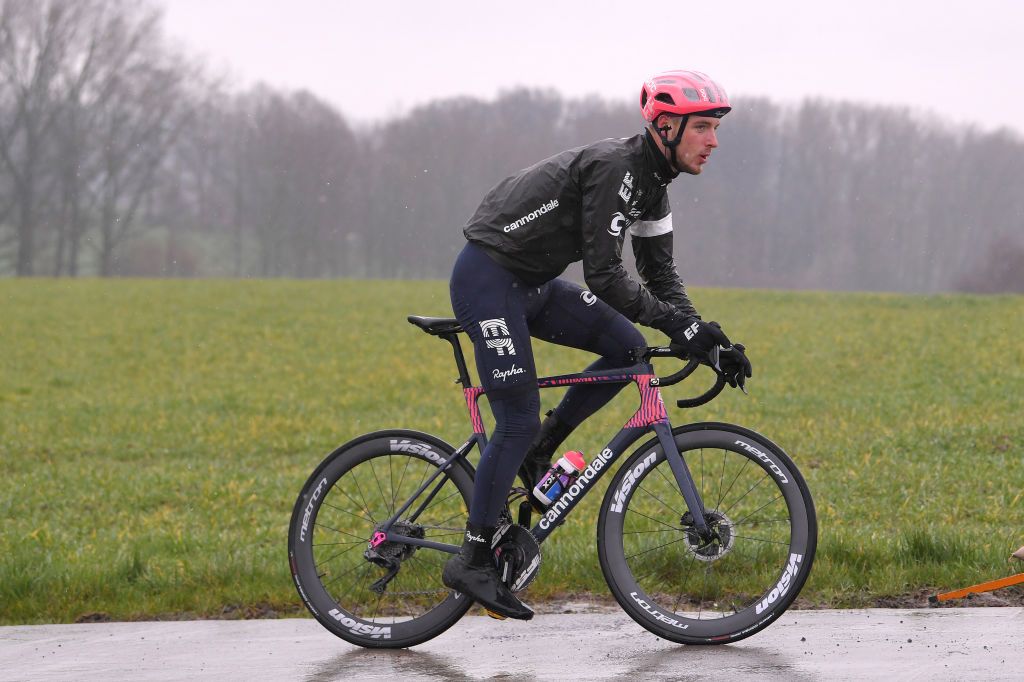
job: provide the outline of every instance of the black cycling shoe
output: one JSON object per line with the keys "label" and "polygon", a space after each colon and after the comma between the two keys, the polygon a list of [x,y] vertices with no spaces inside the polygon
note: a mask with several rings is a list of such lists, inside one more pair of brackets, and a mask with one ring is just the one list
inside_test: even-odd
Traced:
{"label": "black cycling shoe", "polygon": [[447,561],[443,571],[442,580],[447,587],[469,596],[490,612],[502,616],[522,620],[530,620],[535,614],[527,605],[523,604],[501,580],[494,564],[491,547],[491,542],[496,528],[468,524],[461,553]]}
{"label": "black cycling shoe", "polygon": [[552,409],[547,414],[536,436],[527,451],[519,470],[519,476],[533,502],[532,490],[551,467],[551,460],[555,450],[572,431],[574,427],[570,426],[561,420]]}

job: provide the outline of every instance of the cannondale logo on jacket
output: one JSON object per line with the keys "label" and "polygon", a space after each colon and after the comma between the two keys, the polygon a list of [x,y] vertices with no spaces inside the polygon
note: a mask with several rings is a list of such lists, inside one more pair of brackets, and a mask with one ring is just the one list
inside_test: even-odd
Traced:
{"label": "cannondale logo on jacket", "polygon": [[504,232],[508,233],[517,229],[532,221],[538,217],[548,212],[553,210],[559,206],[559,200],[556,198],[547,202],[538,208],[510,223],[502,228]]}
{"label": "cannondale logo on jacket", "polygon": [[596,303],[597,299],[596,295],[589,291],[585,290],[581,294],[581,298],[584,304],[588,306],[592,306]]}
{"label": "cannondale logo on jacket", "polygon": [[486,347],[494,349],[499,356],[516,354],[515,348],[509,333],[507,325],[504,318],[496,318],[479,322],[485,342]]}
{"label": "cannondale logo on jacket", "polygon": [[612,236],[617,237],[621,234],[623,227],[627,226],[626,217],[620,212],[616,212],[612,218],[608,231]]}

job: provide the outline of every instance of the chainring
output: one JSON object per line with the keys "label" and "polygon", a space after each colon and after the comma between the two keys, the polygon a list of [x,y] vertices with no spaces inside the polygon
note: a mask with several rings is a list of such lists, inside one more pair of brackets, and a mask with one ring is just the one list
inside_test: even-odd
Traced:
{"label": "chainring", "polygon": [[519,592],[531,584],[538,574],[541,561],[541,553],[539,544],[531,532],[525,527],[516,524],[502,525],[496,532],[492,544],[495,563],[502,581],[514,592]]}

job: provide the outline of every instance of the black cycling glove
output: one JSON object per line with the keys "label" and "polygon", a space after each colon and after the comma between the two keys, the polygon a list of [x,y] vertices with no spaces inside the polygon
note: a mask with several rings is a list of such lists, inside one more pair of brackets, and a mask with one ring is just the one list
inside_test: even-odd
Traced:
{"label": "black cycling glove", "polygon": [[[684,348],[690,357],[696,357],[712,366],[714,370],[722,375],[730,386],[745,389],[745,379],[752,376],[752,366],[745,354],[745,347],[741,344],[732,344],[717,322],[705,322],[696,317],[676,315],[663,330],[671,338],[673,343]],[[716,347],[720,348],[716,363],[709,352]]]}
{"label": "black cycling glove", "polygon": [[730,348],[722,349],[719,354],[719,368],[730,386],[745,390],[745,380],[752,376],[752,366],[745,354],[745,345],[737,343]]}
{"label": "black cycling glove", "polygon": [[663,330],[671,339],[673,343],[683,348],[689,356],[697,358],[702,361],[708,361],[710,351],[717,346],[730,347],[732,344],[717,323],[708,323],[695,316],[684,316],[680,314],[673,317]]}

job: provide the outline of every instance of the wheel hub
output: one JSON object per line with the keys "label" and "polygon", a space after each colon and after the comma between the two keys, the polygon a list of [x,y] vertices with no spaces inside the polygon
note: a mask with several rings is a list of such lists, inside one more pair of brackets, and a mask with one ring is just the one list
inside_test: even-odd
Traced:
{"label": "wheel hub", "polygon": [[685,532],[684,542],[689,550],[697,560],[708,562],[718,560],[727,554],[734,546],[736,534],[735,525],[728,516],[717,510],[705,511],[705,521],[708,527],[709,534],[703,539],[692,522],[692,518],[688,512],[681,519]]}

